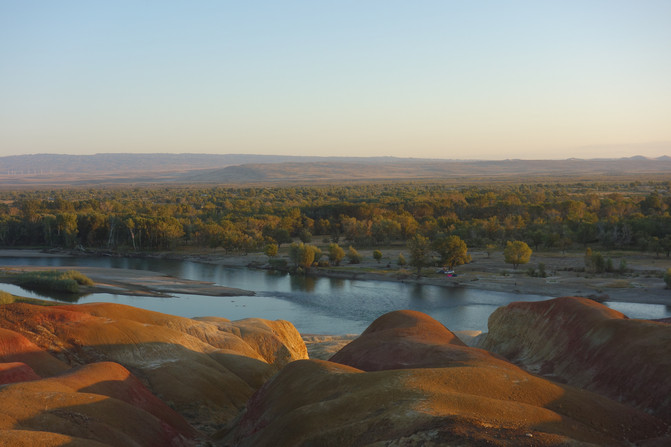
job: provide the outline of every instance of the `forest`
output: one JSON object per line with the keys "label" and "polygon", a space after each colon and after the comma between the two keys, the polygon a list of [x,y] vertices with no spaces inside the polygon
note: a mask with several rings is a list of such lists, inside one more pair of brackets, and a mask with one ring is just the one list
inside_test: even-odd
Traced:
{"label": "forest", "polygon": [[269,244],[283,245],[299,239],[303,242],[345,243],[358,248],[367,248],[406,244],[418,234],[435,244],[451,236],[458,236],[470,247],[504,247],[507,241],[521,240],[534,249],[561,250],[591,246],[609,249],[649,251],[668,256],[671,251],[671,182],[647,181],[622,182],[507,184],[485,186],[477,184],[459,186],[436,182],[364,183],[341,185],[254,187],[157,187],[79,188],[9,191],[0,191],[0,247],[42,247],[105,250],[121,252],[171,250],[193,247],[222,249],[229,253],[261,252]]}

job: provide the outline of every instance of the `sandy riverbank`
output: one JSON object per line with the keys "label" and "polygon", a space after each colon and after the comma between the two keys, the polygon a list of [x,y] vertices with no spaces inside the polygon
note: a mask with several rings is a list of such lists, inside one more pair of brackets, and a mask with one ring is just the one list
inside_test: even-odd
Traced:
{"label": "sandy riverbank", "polygon": [[17,266],[6,266],[1,269],[9,276],[0,277],[0,282],[6,282],[11,283],[11,274],[25,271],[48,270],[71,270],[76,269],[91,279],[95,284],[91,286],[80,286],[81,292],[86,294],[91,293],[106,293],[137,296],[145,296],[166,297],[175,294],[188,294],[208,296],[252,296],[254,292],[241,289],[219,286],[209,282],[188,280],[169,276],[156,272],[111,268],[87,267],[53,267]]}
{"label": "sandy riverbank", "polygon": [[[666,305],[671,306],[671,290],[667,289],[661,275],[671,264],[671,260],[666,258],[656,258],[652,255],[626,252],[608,254],[618,266],[621,258],[626,260],[628,271],[624,274],[588,274],[580,271],[584,264],[582,253],[534,253],[529,264],[521,266],[516,270],[504,263],[502,253],[471,252],[472,262],[457,268],[458,277],[449,278],[435,272],[436,268],[424,268],[421,279],[416,279],[412,271],[398,267],[395,262],[401,250],[386,250],[381,262],[376,262],[368,251],[360,250],[364,260],[361,264],[353,265],[344,264],[339,267],[315,268],[309,273],[318,276],[363,280],[396,281],[450,287],[466,287],[472,289],[547,296],[551,297],[568,296],[582,296],[604,301],[629,302]],[[76,267],[96,282],[95,291],[136,295],[164,296],[171,293],[185,293],[216,296],[249,295],[253,292],[218,286],[211,283],[174,278],[158,273],[132,270],[85,267]],[[146,256],[187,260],[240,268],[250,265],[265,266],[268,258],[260,253],[243,256],[229,255],[215,251],[195,253],[153,253]],[[26,257],[63,256],[67,254],[45,253],[38,250],[0,250],[0,257]],[[537,268],[540,263],[545,264],[546,278],[528,276],[529,267]]]}

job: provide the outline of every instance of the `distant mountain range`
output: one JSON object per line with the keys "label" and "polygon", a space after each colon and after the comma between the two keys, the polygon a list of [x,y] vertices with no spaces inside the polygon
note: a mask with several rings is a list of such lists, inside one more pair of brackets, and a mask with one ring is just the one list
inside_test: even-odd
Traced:
{"label": "distant mountain range", "polygon": [[652,158],[640,156],[612,159],[520,160],[477,160],[473,161],[384,157],[325,157],[225,154],[112,154],[78,155],[38,154],[0,157],[0,184],[6,186],[53,185],[185,183],[194,184],[236,184],[304,182],[423,180],[495,179],[526,178],[589,178],[595,176],[617,177],[644,174],[671,174],[671,156]]}

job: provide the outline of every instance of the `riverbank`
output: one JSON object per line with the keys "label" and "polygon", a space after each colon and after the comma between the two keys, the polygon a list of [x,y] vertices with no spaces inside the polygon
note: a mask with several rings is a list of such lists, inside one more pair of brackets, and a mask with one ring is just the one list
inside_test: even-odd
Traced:
{"label": "riverbank", "polygon": [[529,277],[525,272],[512,272],[505,274],[476,271],[461,273],[455,278],[449,278],[441,275],[425,276],[418,279],[411,275],[406,276],[394,274],[338,271],[323,269],[319,269],[310,273],[316,276],[373,281],[389,281],[446,287],[450,288],[455,287],[510,293],[542,295],[552,298],[567,296],[576,296],[589,298],[596,301],[629,302],[647,304],[671,305],[671,290],[666,289],[663,282],[657,278],[631,278],[614,275],[600,278],[557,274],[544,278]]}
{"label": "riverbank", "polygon": [[[396,265],[395,261],[402,250],[387,250],[379,263],[373,258],[372,250],[358,250],[363,257],[361,264],[326,267],[313,267],[308,274],[313,276],[370,281],[390,281],[452,288],[456,287],[499,292],[540,295],[549,297],[576,296],[589,298],[601,302],[625,302],[671,306],[671,290],[666,288],[662,275],[671,265],[671,258],[658,258],[645,253],[620,252],[604,253],[612,258],[616,266],[624,259],[627,265],[625,273],[592,274],[584,272],[584,254],[580,252],[554,253],[534,253],[530,263],[514,269],[503,261],[503,253],[470,252],[472,259],[470,263],[456,267],[457,277],[450,277],[438,272],[435,267],[427,267],[422,270],[422,277],[416,278],[415,271]],[[233,267],[269,268],[267,255],[251,254],[244,256],[229,255],[215,252],[204,254],[185,254],[181,259]],[[540,264],[545,265],[546,277],[529,276],[529,267],[537,271]],[[171,252],[170,257],[177,256]]]}
{"label": "riverbank", "polygon": [[[398,266],[395,262],[401,250],[386,250],[380,263],[373,259],[372,251],[360,250],[363,260],[361,264],[311,269],[310,275],[334,278],[352,279],[368,281],[388,281],[513,293],[542,295],[550,298],[564,296],[583,296],[599,301],[628,302],[671,306],[671,290],[667,289],[662,278],[664,271],[671,266],[671,260],[646,254],[614,252],[610,254],[617,266],[622,259],[626,259],[627,271],[622,274],[586,274],[583,270],[584,262],[582,253],[534,253],[530,263],[515,270],[504,262],[502,253],[471,252],[472,262],[457,268],[457,277],[447,277],[432,268],[423,269],[421,278],[416,278],[413,271]],[[139,272],[135,270],[76,267],[96,282],[95,291],[135,295],[162,296],[172,293],[184,293],[217,296],[250,295],[254,292],[218,286],[206,282],[185,280],[151,272]],[[232,255],[214,250],[199,252],[173,252],[132,254],[137,257],[184,260],[236,268],[267,268],[268,257],[262,254]],[[35,257],[92,256],[97,254],[72,252],[43,252],[39,250],[0,250],[0,257]],[[533,277],[528,274],[529,267],[537,269],[540,264],[544,264],[548,277]]]}

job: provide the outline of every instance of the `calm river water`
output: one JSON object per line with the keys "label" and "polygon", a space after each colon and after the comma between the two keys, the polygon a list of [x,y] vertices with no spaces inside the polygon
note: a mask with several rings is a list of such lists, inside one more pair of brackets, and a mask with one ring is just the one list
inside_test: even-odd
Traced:
{"label": "calm river water", "polygon": [[[187,261],[126,258],[77,258],[61,257],[29,258],[0,258],[0,265],[69,266],[85,266],[150,270],[186,279],[208,281],[224,286],[256,291],[256,296],[229,297],[215,297],[181,294],[171,298],[141,297],[100,293],[82,297],[76,302],[114,302],[185,317],[218,316],[234,320],[251,317],[290,320],[301,333],[330,334],[360,333],[376,318],[387,312],[402,309],[410,309],[427,313],[452,330],[487,330],[487,319],[495,309],[514,301],[535,301],[549,299],[545,296],[495,292],[461,288],[450,288],[392,282],[303,277],[298,277],[261,270],[239,269]],[[605,303],[633,318],[671,318],[670,306],[630,303]],[[18,295],[40,298],[48,298],[11,285],[0,284],[0,289]]]}

